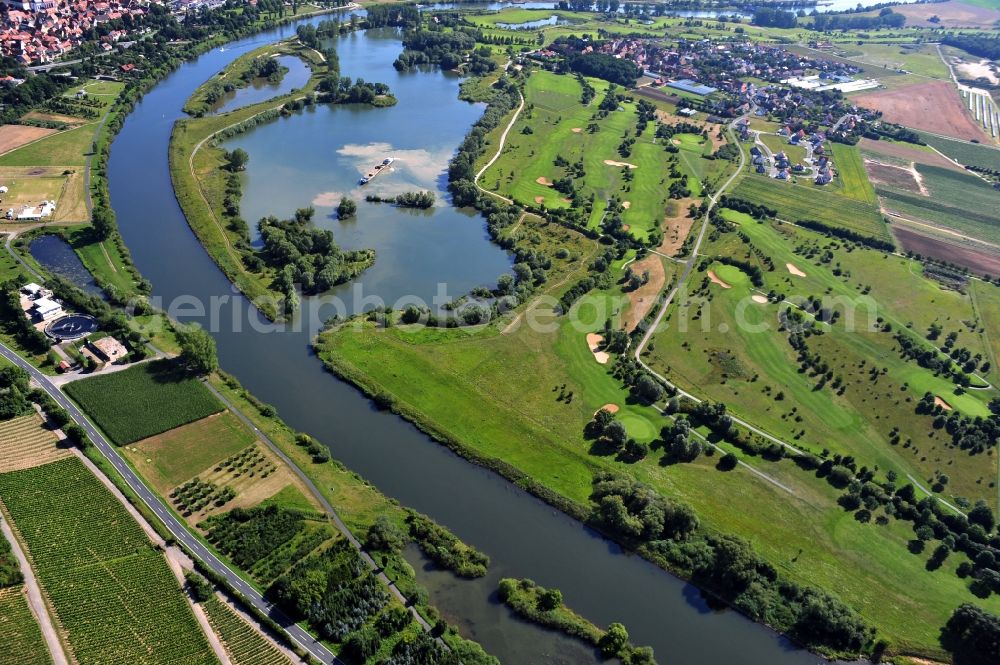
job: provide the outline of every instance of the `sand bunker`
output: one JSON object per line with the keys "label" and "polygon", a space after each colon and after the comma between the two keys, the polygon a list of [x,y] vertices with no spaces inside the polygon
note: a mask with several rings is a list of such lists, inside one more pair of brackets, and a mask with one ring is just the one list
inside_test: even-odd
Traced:
{"label": "sand bunker", "polygon": [[638,167],[633,164],[625,162],[610,160],[604,160],[604,164],[611,166],[623,167],[627,167],[630,169],[635,169]]}
{"label": "sand bunker", "polygon": [[540,204],[544,202],[545,198],[546,197],[540,196],[535,196],[534,200],[536,204]]}
{"label": "sand bunker", "polygon": [[719,285],[723,288],[728,290],[732,286],[722,280],[716,275],[714,271],[709,270],[707,274],[711,282]]}
{"label": "sand bunker", "polygon": [[574,133],[580,133],[584,130],[581,129],[583,128],[575,127],[570,130]]}
{"label": "sand bunker", "polygon": [[786,267],[792,275],[802,277],[807,277],[806,273],[802,271],[793,264],[791,263],[786,263]]}
{"label": "sand bunker", "polygon": [[553,184],[553,182],[544,177],[540,177],[536,179],[536,183],[542,185],[551,187]]}
{"label": "sand bunker", "polygon": [[595,416],[602,410],[608,411],[608,412],[613,414],[618,412],[620,407],[617,405],[612,403],[608,403],[603,406],[595,412]]}
{"label": "sand bunker", "polygon": [[599,346],[603,339],[602,335],[595,333],[591,333],[586,335],[586,341],[597,362],[601,364],[607,364],[610,359],[610,355],[607,352],[599,350]]}
{"label": "sand bunker", "polygon": [[935,395],[934,400],[934,404],[941,407],[942,409],[950,411],[953,408],[941,398]]}
{"label": "sand bunker", "polygon": [[624,224],[623,223],[622,228],[625,231],[629,231],[630,229],[630,225],[626,224]]}
{"label": "sand bunker", "polygon": [[625,209],[629,209],[631,206],[631,202],[629,201],[623,201],[622,203],[622,207]]}
{"label": "sand bunker", "polygon": [[760,304],[764,304],[768,302],[768,298],[765,296],[756,294],[751,296],[752,301]]}

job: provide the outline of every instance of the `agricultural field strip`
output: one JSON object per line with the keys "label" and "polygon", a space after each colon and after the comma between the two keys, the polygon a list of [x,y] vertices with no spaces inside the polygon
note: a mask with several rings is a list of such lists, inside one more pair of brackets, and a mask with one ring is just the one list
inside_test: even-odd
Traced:
{"label": "agricultural field strip", "polygon": [[24,581],[25,602],[28,606],[32,616],[32,620],[39,629],[39,637],[43,644],[48,657],[45,662],[51,662],[55,665],[67,665],[68,661],[57,631],[47,607],[33,570],[10,523],[0,515],[0,538],[6,538],[10,544],[13,555],[18,559]]}
{"label": "agricultural field strip", "polygon": [[[20,587],[0,589],[0,665],[49,665],[53,663],[31,609]],[[64,658],[59,662],[66,663]]]}
{"label": "agricultural field strip", "polygon": [[[262,612],[276,616],[283,621],[282,626],[294,641],[325,665],[346,665],[302,628],[283,617],[280,611],[227,566],[193,536],[155,493],[146,486],[144,482],[74,403],[58,390],[49,378],[0,342],[0,355],[29,372],[35,380],[60,406],[68,411],[72,419],[84,429],[99,451],[116,469],[130,488],[157,517],[191,556],[203,562],[206,566],[225,579],[229,585],[238,590],[249,603]],[[251,427],[263,440],[270,441],[255,427]],[[347,527],[339,522],[345,531]],[[242,415],[234,411],[238,417]]]}
{"label": "agricultural field strip", "polygon": [[[71,458],[0,476],[0,488],[4,489],[3,503],[29,549],[37,574],[67,635],[74,655],[82,662],[132,663],[137,652],[156,655],[153,663],[210,663],[214,658],[163,555],[156,551],[138,524],[80,460]],[[91,518],[82,520],[76,511],[85,510]],[[128,616],[131,620],[121,623],[120,617]]]}

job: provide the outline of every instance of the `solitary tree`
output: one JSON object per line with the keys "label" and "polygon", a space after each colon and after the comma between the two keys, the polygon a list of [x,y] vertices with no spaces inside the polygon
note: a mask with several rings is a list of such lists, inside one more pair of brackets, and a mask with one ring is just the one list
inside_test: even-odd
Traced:
{"label": "solitary tree", "polygon": [[628,644],[629,636],[624,626],[620,623],[612,623],[605,634],[600,640],[599,645],[602,651],[605,656],[614,656],[619,654],[624,648]]}
{"label": "solitary tree", "polygon": [[357,206],[355,202],[345,196],[341,198],[340,202],[337,208],[337,215],[339,219],[346,219],[354,216],[357,210]]}
{"label": "solitary tree", "polygon": [[559,608],[563,602],[562,593],[557,589],[547,589],[540,594],[538,601],[540,609],[547,611],[553,610]]}
{"label": "solitary tree", "polygon": [[113,233],[115,229],[115,223],[111,211],[103,205],[94,207],[92,218],[92,223],[94,232],[99,240],[104,240],[109,238]]}
{"label": "solitary tree", "polygon": [[229,170],[235,172],[245,170],[246,167],[249,160],[249,156],[247,152],[241,148],[236,148],[235,150],[226,153],[227,166]]}
{"label": "solitary tree", "polygon": [[196,325],[180,327],[177,333],[178,341],[182,351],[180,360],[187,370],[196,375],[204,375],[218,369],[218,362],[215,341],[204,329]]}

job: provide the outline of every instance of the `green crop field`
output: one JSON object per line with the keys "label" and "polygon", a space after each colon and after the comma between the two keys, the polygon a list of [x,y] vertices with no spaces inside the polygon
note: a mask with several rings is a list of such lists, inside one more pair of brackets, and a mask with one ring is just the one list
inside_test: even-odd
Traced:
{"label": "green crop field", "polygon": [[848,198],[871,205],[877,205],[877,198],[873,187],[869,180],[862,161],[858,147],[831,142],[829,145],[832,150],[832,157],[837,176],[831,184],[833,189]]}
{"label": "green crop field", "polygon": [[223,643],[232,665],[291,665],[291,661],[271,642],[263,637],[229,606],[214,596],[202,605],[213,629]]}
{"label": "green crop field", "polygon": [[0,475],[0,495],[13,523],[17,526],[34,561],[36,573],[53,606],[78,662],[130,665],[137,663],[172,665],[207,664],[217,662],[162,554],[155,550],[141,529],[116,499],[79,460],[72,458],[33,468]]}
{"label": "green crop field", "polygon": [[875,205],[841,196],[811,183],[799,184],[781,182],[755,175],[744,176],[734,191],[734,195],[777,210],[779,218],[793,222],[801,220],[814,219],[830,225],[840,226],[864,234],[889,240],[889,234],[883,219]]}
{"label": "green crop field", "polygon": [[52,661],[38,625],[29,607],[27,600],[21,587],[0,589],[0,665],[49,665]]}
{"label": "green crop field", "polygon": [[885,207],[906,215],[933,222],[945,227],[985,240],[995,239],[1000,228],[1000,211],[997,206],[997,191],[979,178],[949,169],[920,164],[916,167],[929,194],[925,197],[887,187],[880,186],[877,191],[885,200]]}
{"label": "green crop field", "polygon": [[983,168],[995,168],[1000,158],[1000,149],[988,146],[950,139],[923,132],[917,131],[922,140],[945,155],[965,165]]}
{"label": "green crop field", "polygon": [[222,406],[196,378],[178,374],[175,365],[169,361],[153,361],[111,374],[73,382],[66,386],[66,391],[110,438],[117,445],[129,444],[222,411]]}
{"label": "green crop field", "polygon": [[60,132],[0,156],[0,166],[84,166],[87,162],[87,155],[91,150],[97,124],[93,122],[76,128]]}

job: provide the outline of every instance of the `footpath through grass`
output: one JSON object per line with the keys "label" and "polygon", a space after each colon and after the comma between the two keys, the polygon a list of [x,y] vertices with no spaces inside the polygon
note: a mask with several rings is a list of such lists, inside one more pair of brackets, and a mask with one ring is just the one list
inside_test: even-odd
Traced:
{"label": "footpath through grass", "polygon": [[72,382],[66,385],[65,390],[107,435],[117,445],[125,445],[163,432],[221,411],[223,407],[199,380],[180,372],[175,362],[167,359],[140,364],[122,371]]}
{"label": "footpath through grass", "polygon": [[217,661],[166,562],[126,510],[80,461],[73,458],[37,467],[0,475],[0,494],[8,514],[27,545],[39,579],[68,638],[68,642],[78,662],[130,665],[140,662],[150,665],[209,665]]}

